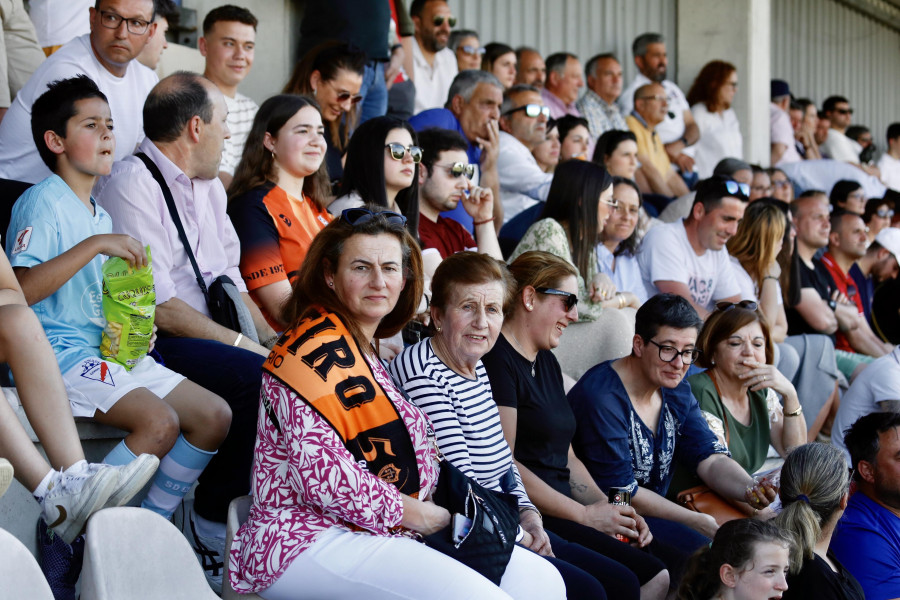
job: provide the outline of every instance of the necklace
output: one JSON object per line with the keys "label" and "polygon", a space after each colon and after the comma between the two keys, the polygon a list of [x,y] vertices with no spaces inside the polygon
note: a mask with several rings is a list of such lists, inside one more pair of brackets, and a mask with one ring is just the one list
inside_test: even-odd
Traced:
{"label": "necklace", "polygon": [[[525,352],[523,347],[514,334],[510,330],[510,334],[519,349],[524,357]],[[535,367],[537,358],[537,355],[531,363],[531,376],[534,378],[536,375]]]}

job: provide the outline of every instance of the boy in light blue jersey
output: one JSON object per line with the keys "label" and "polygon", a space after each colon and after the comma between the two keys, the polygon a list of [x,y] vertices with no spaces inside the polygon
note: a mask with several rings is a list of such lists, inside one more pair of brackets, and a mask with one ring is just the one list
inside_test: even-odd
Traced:
{"label": "boy in light blue jersey", "polygon": [[91,418],[130,432],[103,460],[113,465],[130,462],[137,453],[153,453],[161,458],[159,470],[142,506],[169,517],[213,455],[229,429],[231,413],[225,401],[145,356],[130,370],[101,358],[99,346],[105,322],[101,307],[102,265],[106,257],[119,256],[139,268],[147,263],[146,251],[139,241],[127,235],[112,234],[112,221],[90,195],[97,177],[111,173],[115,144],[112,119],[106,98],[87,76],[79,76],[51,83],[47,91],[35,101],[32,112],[32,132],[41,156],[54,174],[26,191],[14,207],[5,247],[26,298],[40,320],[55,351],[74,416]]}

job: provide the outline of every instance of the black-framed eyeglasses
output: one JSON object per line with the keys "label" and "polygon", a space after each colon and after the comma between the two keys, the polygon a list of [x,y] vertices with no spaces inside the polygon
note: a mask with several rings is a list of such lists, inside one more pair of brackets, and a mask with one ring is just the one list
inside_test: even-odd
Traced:
{"label": "black-framed eyeglasses", "polygon": [[135,35],[141,35],[147,32],[151,22],[136,18],[126,18],[112,11],[100,10],[100,23],[105,27],[113,30],[118,29],[123,21],[125,22],[128,32]]}
{"label": "black-framed eyeglasses", "polygon": [[727,311],[737,307],[753,311],[757,310],[758,306],[757,302],[750,300],[743,300],[736,303],[726,301],[718,302],[716,304],[716,310],[723,312],[727,312]]}
{"label": "black-framed eyeglasses", "polygon": [[883,208],[876,211],[876,215],[881,218],[890,218],[894,216],[894,210]]}
{"label": "black-framed eyeglasses", "polygon": [[435,27],[441,27],[446,19],[448,23],[450,28],[455,27],[457,23],[457,18],[454,16],[447,17],[440,15],[438,15],[433,18],[433,23]]}
{"label": "black-framed eyeglasses", "polygon": [[382,211],[374,212],[362,207],[356,208],[349,208],[342,211],[340,218],[353,227],[362,225],[378,217],[382,217],[389,223],[399,225],[405,225],[407,221],[406,217],[398,213],[390,211]]}
{"label": "black-framed eyeglasses", "polygon": [[559,296],[564,298],[564,305],[567,312],[577,305],[578,299],[577,294],[567,292],[553,288],[543,287],[539,287],[534,289],[535,291],[542,294]]}
{"label": "black-framed eyeglasses", "polygon": [[474,56],[478,55],[479,56],[485,54],[486,50],[484,47],[478,47],[470,45],[462,45],[460,48],[463,53]]}
{"label": "black-framed eyeglasses", "polygon": [[751,188],[748,184],[744,183],[737,182],[732,180],[728,180],[724,182],[725,189],[728,193],[734,195],[739,194],[744,196],[749,197]]}
{"label": "black-framed eyeglasses", "polygon": [[695,362],[701,353],[699,349],[693,348],[680,351],[675,347],[667,345],[662,345],[651,339],[648,341],[658,347],[659,358],[665,362],[670,363],[680,356],[684,365],[689,365]]}
{"label": "black-framed eyeglasses", "polygon": [[447,170],[449,175],[454,178],[458,178],[463,175],[470,180],[474,177],[475,169],[475,165],[459,162],[448,164],[435,163],[434,166],[443,168]]}
{"label": "black-framed eyeglasses", "polygon": [[409,153],[414,163],[419,163],[422,158],[423,152],[421,148],[413,145],[406,147],[399,143],[389,143],[384,146],[389,149],[392,158],[398,161],[402,161],[406,153]]}
{"label": "black-framed eyeglasses", "polygon": [[505,111],[502,116],[506,116],[519,111],[524,111],[527,117],[535,118],[542,115],[549,120],[550,114],[550,109],[549,107],[537,104],[528,104]]}

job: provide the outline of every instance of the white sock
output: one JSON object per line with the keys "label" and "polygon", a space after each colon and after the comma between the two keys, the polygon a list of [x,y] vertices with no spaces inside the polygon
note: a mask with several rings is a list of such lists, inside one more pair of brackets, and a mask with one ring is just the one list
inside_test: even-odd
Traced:
{"label": "white sock", "polygon": [[44,497],[49,490],[48,490],[50,483],[54,476],[58,472],[50,470],[41,481],[37,488],[33,491],[33,495],[39,503],[43,501]]}
{"label": "white sock", "polygon": [[226,524],[205,519],[196,513],[192,511],[193,519],[197,534],[203,537],[225,539],[226,537]]}
{"label": "white sock", "polygon": [[82,476],[86,476],[90,474],[90,465],[84,458],[71,465],[69,468],[65,469],[65,474],[75,477]]}

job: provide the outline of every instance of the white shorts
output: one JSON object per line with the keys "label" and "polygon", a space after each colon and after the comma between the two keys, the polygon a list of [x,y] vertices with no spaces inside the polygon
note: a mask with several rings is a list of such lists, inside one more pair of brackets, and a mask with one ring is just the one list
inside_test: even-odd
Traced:
{"label": "white shorts", "polygon": [[186,378],[159,364],[149,356],[144,356],[130,372],[119,364],[92,357],[85,359],[62,375],[74,417],[93,417],[97,409],[105,413],[123,396],[134,389],[143,387],[162,399]]}

